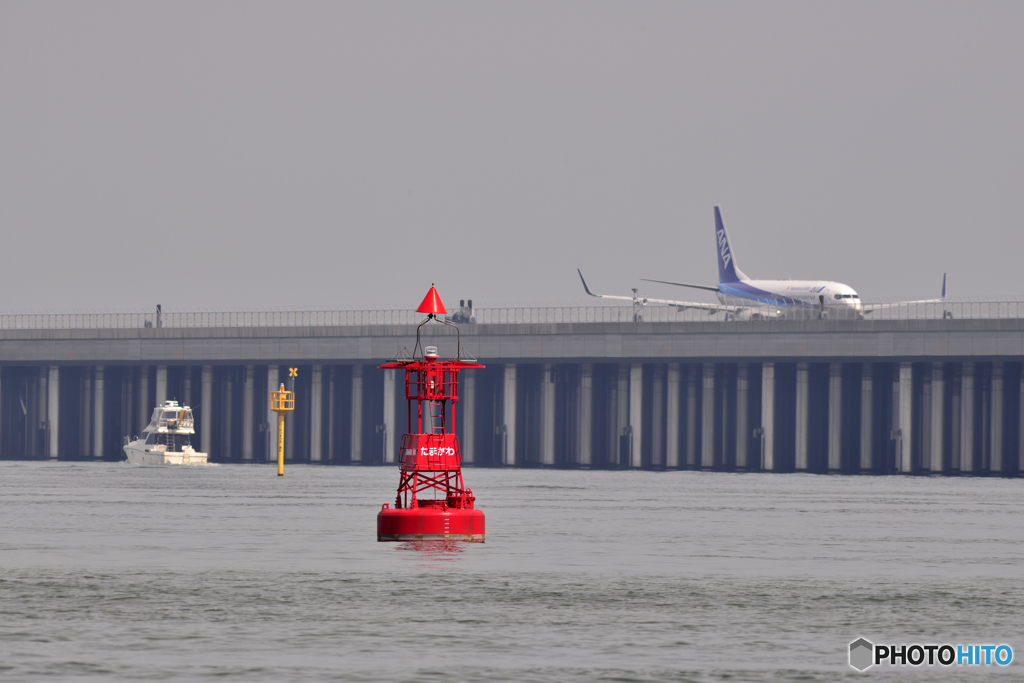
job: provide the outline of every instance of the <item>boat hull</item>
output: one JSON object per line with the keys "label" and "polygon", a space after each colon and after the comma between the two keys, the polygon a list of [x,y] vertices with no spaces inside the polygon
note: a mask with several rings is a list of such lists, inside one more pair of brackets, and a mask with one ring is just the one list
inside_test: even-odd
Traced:
{"label": "boat hull", "polygon": [[143,465],[207,465],[207,454],[190,450],[177,452],[171,451],[158,451],[126,445],[123,449],[129,463]]}

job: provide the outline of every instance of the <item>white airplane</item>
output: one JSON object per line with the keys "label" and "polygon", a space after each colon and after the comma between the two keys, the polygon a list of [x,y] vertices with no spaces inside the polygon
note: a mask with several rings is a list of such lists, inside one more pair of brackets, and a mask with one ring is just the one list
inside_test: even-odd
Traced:
{"label": "white airplane", "polygon": [[634,319],[640,319],[640,309],[647,304],[665,304],[675,306],[679,309],[701,309],[713,314],[724,312],[727,320],[746,320],[792,318],[861,318],[876,310],[928,303],[940,303],[945,300],[946,279],[944,274],[941,298],[892,303],[864,305],[856,291],[846,284],[830,281],[794,280],[752,280],[737,267],[719,207],[715,205],[715,213],[719,282],[718,287],[676,282],[644,279],[645,281],[699,289],[715,292],[719,304],[657,299],[639,297],[635,288],[633,297],[595,294],[590,290],[578,268],[586,293],[591,296],[632,302],[635,310]]}

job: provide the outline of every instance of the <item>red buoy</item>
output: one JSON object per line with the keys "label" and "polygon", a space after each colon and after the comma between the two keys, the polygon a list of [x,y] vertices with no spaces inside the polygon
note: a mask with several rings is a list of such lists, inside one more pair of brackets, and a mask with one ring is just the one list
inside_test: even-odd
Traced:
{"label": "red buoy", "polygon": [[440,359],[434,346],[420,347],[420,329],[431,320],[457,328],[454,324],[435,315],[446,311],[433,285],[418,310],[429,316],[417,329],[417,339],[412,358],[381,365],[382,369],[405,369],[408,428],[402,438],[399,451],[400,477],[394,508],[385,503],[377,517],[377,541],[449,540],[483,542],[485,538],[484,513],[475,508],[475,498],[471,490],[464,487],[461,469],[461,454],[454,430],[454,404],[458,402],[458,372],[465,369],[484,368],[478,363],[463,361],[459,336],[456,358]]}

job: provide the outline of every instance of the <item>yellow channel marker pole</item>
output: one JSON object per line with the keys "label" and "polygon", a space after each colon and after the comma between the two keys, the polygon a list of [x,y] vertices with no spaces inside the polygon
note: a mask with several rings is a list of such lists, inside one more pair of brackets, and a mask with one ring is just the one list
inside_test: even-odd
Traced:
{"label": "yellow channel marker pole", "polygon": [[278,477],[284,477],[284,442],[285,420],[285,416],[283,412],[278,412]]}
{"label": "yellow channel marker pole", "polygon": [[[293,391],[286,391],[283,382],[279,390],[270,392],[270,409],[278,414],[278,477],[284,477],[284,445],[285,413],[294,410],[295,396]],[[297,377],[297,368],[290,368],[289,373],[291,378]]]}

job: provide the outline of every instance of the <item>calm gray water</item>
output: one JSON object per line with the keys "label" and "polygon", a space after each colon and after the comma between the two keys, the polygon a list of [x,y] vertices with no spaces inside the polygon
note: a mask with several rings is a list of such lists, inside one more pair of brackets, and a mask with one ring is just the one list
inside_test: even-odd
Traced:
{"label": "calm gray water", "polygon": [[[1021,679],[1024,671],[1024,480],[699,473],[467,470],[466,477],[487,517],[487,544],[388,544],[375,542],[375,514],[397,487],[396,469],[290,466],[280,481],[273,466],[147,467],[105,463],[49,463],[0,461],[0,680],[462,681],[637,681],[903,679]],[[859,635],[879,643],[1009,643],[1016,653],[1011,666],[856,672],[847,665],[847,645]]]}

